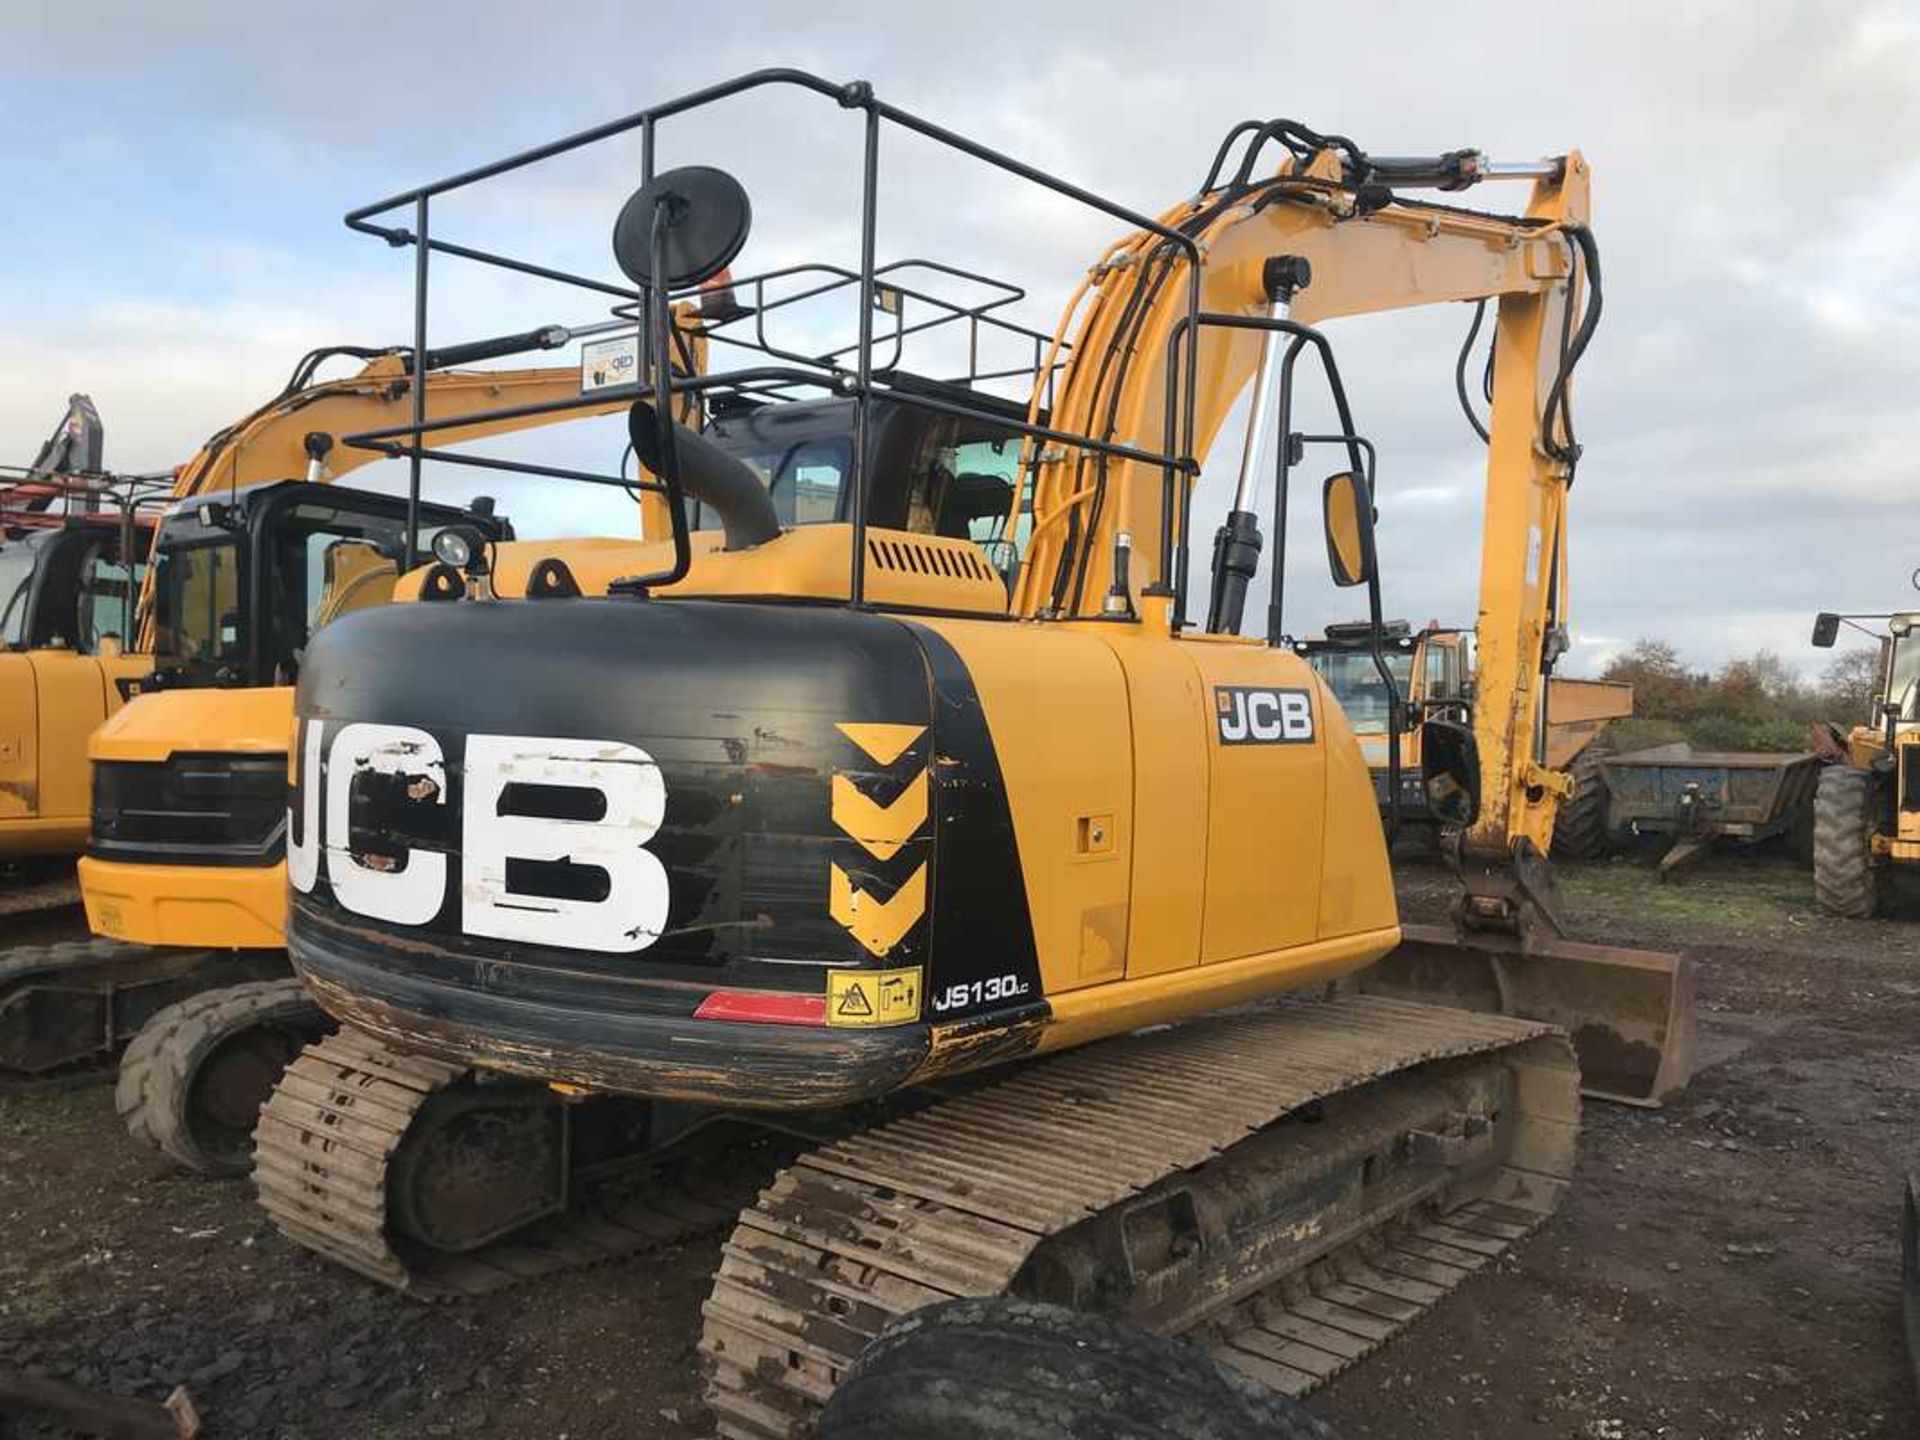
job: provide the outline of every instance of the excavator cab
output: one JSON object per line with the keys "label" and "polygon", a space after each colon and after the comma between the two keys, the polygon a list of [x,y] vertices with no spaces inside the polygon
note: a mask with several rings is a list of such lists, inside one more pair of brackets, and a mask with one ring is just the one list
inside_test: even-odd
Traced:
{"label": "excavator cab", "polygon": [[[273,481],[175,502],[163,519],[153,561],[150,676],[144,690],[94,737],[90,835],[79,871],[90,923],[103,936],[155,945],[279,948],[281,916],[279,861],[284,849],[285,699],[314,634],[342,616],[391,599],[406,547],[408,508],[405,498],[304,481]],[[457,524],[495,541],[512,539],[508,523],[471,509],[429,504],[419,508],[424,536]]]}
{"label": "excavator cab", "polygon": [[69,857],[85,843],[87,799],[86,737],[139,685],[150,667],[143,657],[126,654],[136,628],[136,607],[154,524],[150,508],[160,493],[158,483],[140,477],[51,475],[40,469],[0,488],[0,857]]}
{"label": "excavator cab", "polygon": [[[313,632],[335,617],[379,600],[390,600],[405,552],[407,507],[402,498],[308,482],[284,480],[177,503],[166,515],[155,554],[153,621],[157,688],[286,684],[296,679],[302,653]],[[426,540],[447,524],[477,524],[492,540],[512,539],[511,527],[473,511],[438,505],[423,510]]]}

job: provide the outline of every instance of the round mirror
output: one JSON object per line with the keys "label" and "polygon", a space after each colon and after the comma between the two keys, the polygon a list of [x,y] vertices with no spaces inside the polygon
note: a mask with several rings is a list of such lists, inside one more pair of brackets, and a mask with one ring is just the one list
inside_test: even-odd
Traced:
{"label": "round mirror", "polygon": [[652,240],[657,212],[663,223],[662,235],[664,280],[669,290],[695,286],[717,275],[731,263],[745,243],[751,226],[751,206],[743,186],[730,174],[710,166],[686,166],[663,172],[636,191],[623,206],[613,231],[613,252],[622,272],[638,285],[651,285],[653,274]]}

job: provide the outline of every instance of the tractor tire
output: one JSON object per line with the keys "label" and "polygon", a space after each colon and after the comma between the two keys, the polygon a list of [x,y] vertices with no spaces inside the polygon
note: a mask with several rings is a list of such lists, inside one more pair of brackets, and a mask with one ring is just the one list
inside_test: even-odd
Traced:
{"label": "tractor tire", "polygon": [[1872,861],[1871,844],[1874,822],[1873,776],[1867,771],[1840,764],[1823,766],[1818,779],[1814,805],[1813,863],[1816,901],[1820,909],[1837,917],[1870,919],[1878,906],[1879,874]]}
{"label": "tractor tire", "polygon": [[335,1028],[297,978],[253,982],[203,992],[158,1011],[130,1042],[122,1058],[115,1095],[116,1108],[132,1137],[188,1170],[211,1177],[244,1177],[251,1165],[253,1122],[289,1062],[306,1046]]}
{"label": "tractor tire", "polygon": [[1334,1431],[1296,1403],[1216,1363],[1202,1350],[1111,1319],[1016,1298],[964,1299],[926,1307],[895,1322],[867,1347],[834,1394],[819,1422],[819,1440],[1159,1440],[1334,1440]]}
{"label": "tractor tire", "polygon": [[1569,768],[1574,790],[1559,806],[1550,848],[1555,859],[1604,860],[1618,848],[1608,825],[1608,798],[1601,762],[1614,751],[1611,743],[1598,738],[1575,756]]}

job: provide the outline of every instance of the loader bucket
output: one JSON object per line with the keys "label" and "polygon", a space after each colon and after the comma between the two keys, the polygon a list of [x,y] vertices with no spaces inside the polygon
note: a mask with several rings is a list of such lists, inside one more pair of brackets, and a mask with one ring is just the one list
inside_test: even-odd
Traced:
{"label": "loader bucket", "polygon": [[1687,1085],[1695,1060],[1694,979],[1689,961],[1679,955],[1539,937],[1524,952],[1517,940],[1497,934],[1457,933],[1452,927],[1407,925],[1400,946],[1356,978],[1361,992],[1439,1005],[1520,1016],[1558,1025],[1572,1036],[1581,1067],[1583,1093],[1594,1098],[1654,1107]]}

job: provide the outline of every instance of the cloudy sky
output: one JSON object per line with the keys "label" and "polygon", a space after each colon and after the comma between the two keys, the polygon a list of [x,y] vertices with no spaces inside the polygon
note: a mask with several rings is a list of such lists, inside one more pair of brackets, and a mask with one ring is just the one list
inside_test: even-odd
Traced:
{"label": "cloudy sky", "polygon": [[[1920,270],[1911,237],[1920,220],[1920,10],[1911,4],[1680,0],[1599,6],[1236,3],[883,5],[722,3],[686,16],[667,6],[582,0],[560,7],[491,0],[287,7],[234,0],[69,4],[0,0],[0,101],[7,224],[0,268],[0,459],[28,460],[74,389],[93,394],[106,421],[109,464],[131,470],[178,464],[212,430],[277,390],[299,353],[322,343],[397,343],[407,337],[408,257],[343,229],[348,208],[765,63],[872,81],[884,97],[1150,212],[1192,191],[1226,128],[1244,117],[1290,116],[1387,154],[1474,146],[1516,160],[1579,147],[1592,162],[1608,307],[1577,392],[1585,460],[1573,499],[1575,664],[1589,669],[1636,636],[1661,635],[1701,665],[1765,645],[1804,665],[1810,613],[1901,604],[1920,556]],[[1467,313],[1455,305],[1335,329],[1361,423],[1381,444],[1382,540],[1390,607],[1415,619],[1472,615],[1483,453],[1456,411],[1450,371]],[[914,143],[888,142],[881,256],[918,253],[1007,275],[1031,293],[1024,317],[1042,329],[1115,226],[1026,195]],[[741,175],[755,201],[750,269],[813,257],[854,260],[858,126],[830,106],[787,99],[736,108],[662,132],[662,163],[718,163]],[[447,207],[450,232],[610,275],[605,237],[637,164],[619,145]],[[434,288],[433,336],[443,341],[595,315],[551,288],[453,274]],[[547,490],[506,496],[523,534],[623,525],[604,500]],[[620,440],[610,422],[542,436],[548,454],[611,467]],[[1307,589],[1299,627],[1340,614],[1341,602]]]}

